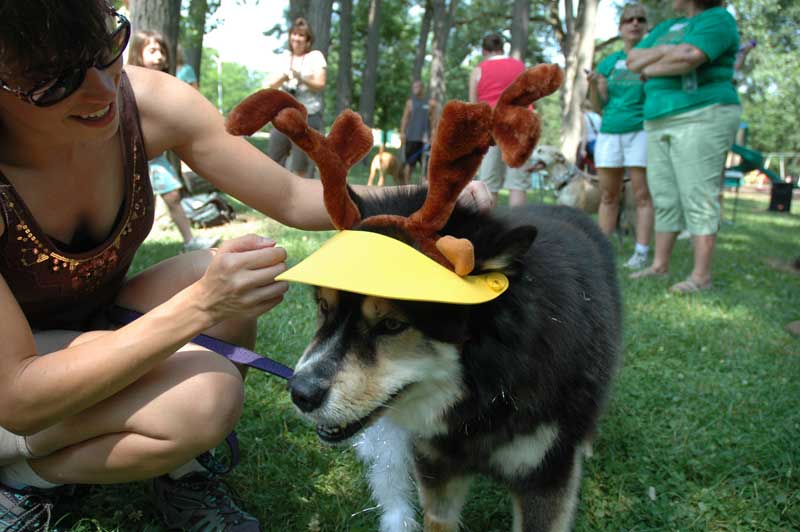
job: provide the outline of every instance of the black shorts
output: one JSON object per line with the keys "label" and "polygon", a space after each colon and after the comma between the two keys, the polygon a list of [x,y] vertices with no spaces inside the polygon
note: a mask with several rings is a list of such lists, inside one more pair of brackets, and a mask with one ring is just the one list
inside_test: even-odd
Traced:
{"label": "black shorts", "polygon": [[406,141],[405,150],[405,164],[409,166],[413,166],[420,161],[425,143],[421,141]]}

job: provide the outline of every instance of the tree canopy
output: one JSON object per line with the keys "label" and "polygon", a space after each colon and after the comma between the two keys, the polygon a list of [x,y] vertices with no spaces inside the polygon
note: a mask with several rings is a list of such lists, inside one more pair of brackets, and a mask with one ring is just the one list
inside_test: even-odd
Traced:
{"label": "tree canopy", "polygon": [[[326,102],[326,123],[330,124],[337,111],[337,98],[359,110],[362,96],[374,92],[374,126],[383,129],[397,129],[414,75],[416,59],[424,57],[420,76],[427,86],[430,81],[431,54],[437,29],[431,22],[433,0],[385,0],[379,2],[380,24],[374,89],[365,85],[369,26],[368,13],[373,0],[335,0],[331,16]],[[800,116],[800,77],[796,75],[800,66],[800,32],[796,23],[800,18],[800,3],[795,0],[731,0],[729,4],[738,21],[742,41],[755,39],[758,44],[748,57],[739,86],[751,146],[762,151],[800,151],[800,131],[792,126]],[[480,42],[487,33],[498,32],[511,42],[514,12],[511,0],[436,0],[453,14],[443,61],[445,99],[467,99],[468,74],[480,60]],[[586,0],[575,0],[566,3],[576,9],[576,18],[567,21],[558,0],[530,0],[524,61],[531,65],[544,61],[561,61],[569,31],[575,31],[575,23]],[[202,45],[201,35],[211,29],[206,25],[210,14],[220,6],[220,0],[182,0],[181,39],[190,63],[199,62],[197,47]],[[258,88],[264,74],[247,72],[244,67],[226,63],[222,67],[223,111],[229,109],[236,98]],[[559,143],[564,101],[552,96],[536,105],[544,117],[544,143]],[[351,33],[349,56],[353,94],[339,95],[337,81],[344,28]],[[218,77],[214,51],[206,49],[200,69],[202,91],[216,103]],[[301,2],[293,0],[286,12],[286,25],[281,28],[264,28],[265,32],[285,33],[292,13],[303,11],[312,20],[318,2]],[[657,0],[639,0],[648,7],[651,25],[674,15],[670,3]],[[595,62],[622,44],[613,40],[595,43]],[[348,29],[341,27],[343,20],[352,20]],[[240,3],[256,3],[260,0],[235,0]],[[615,7],[621,9],[624,1],[614,0]]]}

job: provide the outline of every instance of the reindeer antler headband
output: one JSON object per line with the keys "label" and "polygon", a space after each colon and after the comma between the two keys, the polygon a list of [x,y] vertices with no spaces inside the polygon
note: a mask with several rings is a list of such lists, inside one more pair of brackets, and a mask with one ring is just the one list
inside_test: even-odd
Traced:
{"label": "reindeer antler headband", "polygon": [[[555,91],[563,81],[563,72],[556,65],[538,65],[522,73],[503,93],[494,110],[487,105],[451,101],[444,108],[432,145],[430,161],[428,194],[421,208],[410,216],[378,215],[364,219],[348,193],[346,179],[348,170],[368,153],[373,143],[372,133],[358,115],[348,110],[340,113],[327,137],[307,126],[307,110],[291,96],[281,91],[266,89],[249,96],[232,111],[225,124],[229,132],[236,135],[251,135],[269,122],[308,154],[319,168],[324,192],[324,202],[334,226],[343,231],[305,261],[281,275],[285,279],[393,298],[468,303],[485,301],[497,296],[508,286],[503,274],[490,274],[490,278],[465,277],[474,269],[474,251],[469,241],[439,234],[451,215],[459,194],[476,173],[483,157],[491,144],[497,144],[507,165],[517,167],[525,162],[538,141],[541,129],[539,117],[528,108],[534,101]],[[433,269],[408,256],[417,272],[401,267],[414,284],[413,297],[401,288],[397,278],[386,274],[385,267],[397,268],[399,257],[416,250],[398,241],[380,234],[346,231],[357,226],[361,228],[393,226],[400,229],[416,243],[422,253],[451,272]],[[447,279],[457,284],[479,288],[455,297],[448,297],[449,289],[435,289],[447,284]],[[433,296],[419,289],[419,279],[432,277],[438,280],[430,289],[439,295]],[[366,252],[371,259],[389,263],[379,266],[368,266],[362,262]],[[343,258],[353,260],[354,254],[359,256],[359,260],[343,269]],[[370,272],[382,272],[382,279],[369,279]],[[490,285],[489,293],[478,293],[483,285]],[[360,270],[357,274],[346,270],[352,266]],[[320,252],[324,258],[309,262]],[[348,281],[336,281],[333,277],[347,277]],[[390,278],[392,286],[386,286],[385,278]],[[425,275],[419,275],[419,268],[425,268]],[[374,248],[381,245],[381,253]]]}

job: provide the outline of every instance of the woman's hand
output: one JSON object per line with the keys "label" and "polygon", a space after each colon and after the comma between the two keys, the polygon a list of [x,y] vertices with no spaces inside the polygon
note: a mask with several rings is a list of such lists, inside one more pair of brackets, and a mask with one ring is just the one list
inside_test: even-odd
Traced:
{"label": "woman's hand", "polygon": [[203,311],[207,313],[213,323],[233,318],[243,318],[256,317],[268,311],[282,301],[283,295],[288,289],[287,282],[276,282],[275,277],[286,270],[286,251],[280,247],[276,247],[274,240],[251,234],[224,242],[218,249],[214,250],[214,256],[203,277],[190,288],[195,290],[192,296]]}
{"label": "woman's hand", "polygon": [[586,73],[587,81],[592,85],[596,85],[601,79],[605,81],[605,76],[597,72],[592,70],[584,69],[585,75]]}
{"label": "woman's hand", "polygon": [[490,210],[495,206],[495,202],[494,198],[485,182],[474,180],[468,183],[459,196],[457,200],[458,204],[465,207],[476,207],[481,212],[486,212]]}

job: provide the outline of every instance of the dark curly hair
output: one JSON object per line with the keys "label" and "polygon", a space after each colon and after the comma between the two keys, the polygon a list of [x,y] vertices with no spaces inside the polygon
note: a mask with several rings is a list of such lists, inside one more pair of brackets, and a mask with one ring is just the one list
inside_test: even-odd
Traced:
{"label": "dark curly hair", "polygon": [[113,10],[105,0],[0,0],[0,78],[5,81],[12,80],[23,84],[36,82],[57,76],[66,69],[90,61],[108,40],[108,16]]}

